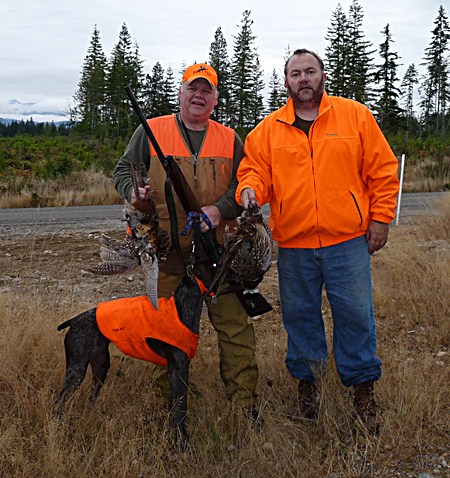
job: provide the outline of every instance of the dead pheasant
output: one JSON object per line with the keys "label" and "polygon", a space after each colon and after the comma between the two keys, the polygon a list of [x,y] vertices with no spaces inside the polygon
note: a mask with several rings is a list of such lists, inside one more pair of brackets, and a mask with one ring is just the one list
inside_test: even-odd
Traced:
{"label": "dead pheasant", "polygon": [[259,206],[255,203],[251,203],[238,219],[238,226],[234,232],[226,232],[224,239],[224,250],[210,290],[217,290],[223,282],[236,282],[241,284],[245,293],[257,292],[257,288],[272,263],[272,257],[273,241],[271,231],[264,219]]}
{"label": "dead pheasant", "polygon": [[133,203],[125,202],[124,214],[128,225],[129,231],[124,240],[120,241],[104,235],[100,239],[100,256],[103,263],[88,269],[93,273],[105,275],[119,274],[133,271],[140,263],[144,272],[146,291],[150,301],[157,310],[158,306],[157,282],[159,270],[158,262],[166,259],[169,241],[167,232],[160,229],[154,200],[151,190],[147,191],[145,198],[140,198],[139,191],[139,186],[145,184],[136,168],[132,166],[132,180],[136,199]]}

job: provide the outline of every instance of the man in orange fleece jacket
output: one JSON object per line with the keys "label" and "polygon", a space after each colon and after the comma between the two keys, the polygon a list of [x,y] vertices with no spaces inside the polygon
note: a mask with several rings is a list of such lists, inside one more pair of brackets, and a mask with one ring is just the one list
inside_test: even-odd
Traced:
{"label": "man in orange fleece jacket", "polygon": [[397,177],[398,162],[369,110],[356,101],[327,95],[324,89],[326,78],[323,61],[313,52],[302,48],[294,52],[285,65],[285,81],[290,97],[286,105],[265,118],[248,136],[245,143],[245,155],[239,166],[236,198],[245,209],[253,200],[261,204],[269,202],[271,211],[270,224],[279,247],[278,267],[282,315],[288,338],[286,364],[291,375],[299,380],[298,388],[299,410],[307,418],[317,418],[319,398],[317,383],[327,366],[328,352],[322,314],[322,289],[324,285],[333,315],[333,345],[336,364],[342,383],[346,386],[354,386],[356,411],[364,424],[371,432],[377,429],[373,382],[381,377],[381,362],[376,355],[376,328],[372,296],[370,256],[387,243],[389,222],[394,218],[399,184]]}

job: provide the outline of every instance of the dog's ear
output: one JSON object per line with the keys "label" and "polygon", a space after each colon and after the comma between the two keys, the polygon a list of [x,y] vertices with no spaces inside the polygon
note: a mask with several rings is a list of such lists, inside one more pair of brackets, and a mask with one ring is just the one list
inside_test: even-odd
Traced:
{"label": "dog's ear", "polygon": [[203,304],[203,294],[195,278],[193,277],[184,276],[177,288],[174,294],[174,298],[177,311],[180,321],[196,334],[199,334],[200,320]]}

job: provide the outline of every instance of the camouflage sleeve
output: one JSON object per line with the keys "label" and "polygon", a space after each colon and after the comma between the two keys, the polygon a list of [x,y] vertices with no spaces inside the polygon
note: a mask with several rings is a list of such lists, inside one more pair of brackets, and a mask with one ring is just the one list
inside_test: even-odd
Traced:
{"label": "camouflage sleeve", "polygon": [[148,139],[142,126],[140,125],[135,131],[126,148],[124,155],[120,158],[115,167],[113,174],[113,180],[115,188],[121,197],[127,201],[131,200],[132,185],[131,170],[130,164],[134,163],[140,171],[140,165],[148,163],[150,153],[149,148]]}

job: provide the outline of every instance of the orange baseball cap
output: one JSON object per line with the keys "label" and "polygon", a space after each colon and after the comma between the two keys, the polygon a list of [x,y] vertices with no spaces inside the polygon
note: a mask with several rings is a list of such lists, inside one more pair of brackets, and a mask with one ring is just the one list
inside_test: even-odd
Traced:
{"label": "orange baseball cap", "polygon": [[210,83],[213,88],[217,88],[218,84],[218,77],[216,71],[209,65],[205,63],[200,63],[189,66],[184,73],[182,79],[182,83],[186,83],[189,84],[193,81],[198,78],[204,78]]}

